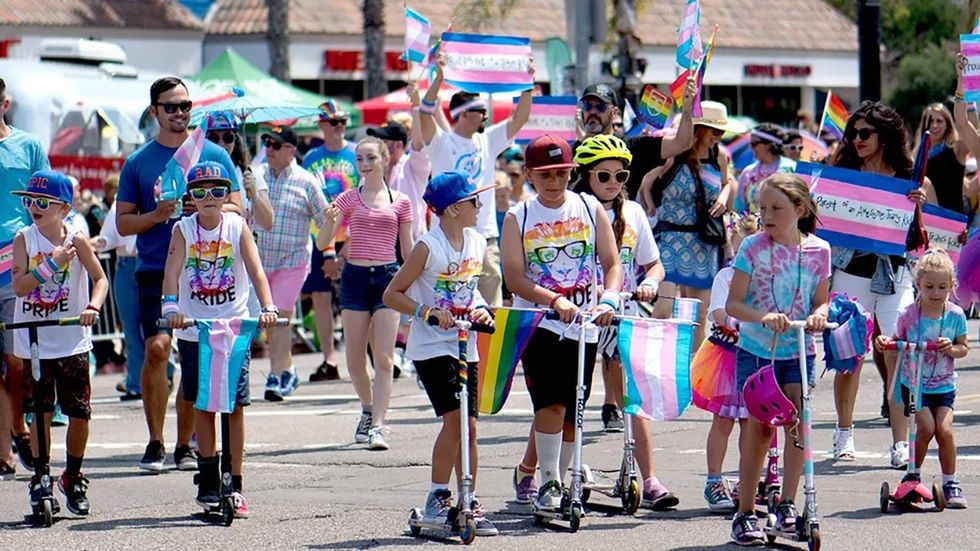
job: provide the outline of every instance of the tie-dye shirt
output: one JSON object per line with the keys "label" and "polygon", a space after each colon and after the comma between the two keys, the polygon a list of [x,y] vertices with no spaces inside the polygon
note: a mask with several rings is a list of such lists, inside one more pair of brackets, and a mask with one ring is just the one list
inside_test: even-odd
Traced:
{"label": "tie-dye shirt", "polygon": [[[898,319],[896,337],[901,340],[912,342],[933,342],[944,336],[952,341],[967,335],[967,324],[965,315],[962,308],[948,301],[943,316],[937,320],[922,316],[917,301],[905,309]],[[922,366],[922,393],[947,393],[955,390],[956,377],[953,358],[937,351],[925,351],[925,362]],[[911,369],[907,359],[903,364],[902,381],[905,386],[911,387]]]}
{"label": "tie-dye shirt", "polygon": [[[645,272],[645,266],[659,261],[660,252],[654,239],[648,218],[639,203],[627,200],[623,206],[623,217],[625,221],[625,226],[620,247],[620,258],[624,273],[622,292],[634,292],[638,284],[637,277],[641,280],[646,276],[638,276],[641,272]],[[611,223],[616,221],[615,213],[611,208],[605,211]],[[602,281],[602,270],[598,274],[598,280]]]}
{"label": "tie-dye shirt", "polygon": [[[768,233],[764,232],[747,237],[743,242],[735,258],[734,268],[748,275],[751,279],[744,302],[750,307],[762,313],[782,312],[792,320],[805,320],[813,309],[813,300],[819,283],[831,275],[831,252],[829,243],[811,234],[807,234],[799,247],[775,243]],[[754,355],[768,359],[773,355],[772,344],[773,332],[758,323],[743,322],[741,326],[739,346]],[[779,335],[775,345],[774,358],[782,360],[798,358],[798,346],[795,331],[788,331]],[[814,336],[806,334],[807,355],[815,354]]]}
{"label": "tie-dye shirt", "polygon": [[777,173],[793,173],[796,168],[796,162],[786,157],[779,157],[777,161],[770,164],[764,164],[756,160],[747,166],[739,176],[738,189],[733,206],[734,212],[759,212],[759,184],[770,175]]}

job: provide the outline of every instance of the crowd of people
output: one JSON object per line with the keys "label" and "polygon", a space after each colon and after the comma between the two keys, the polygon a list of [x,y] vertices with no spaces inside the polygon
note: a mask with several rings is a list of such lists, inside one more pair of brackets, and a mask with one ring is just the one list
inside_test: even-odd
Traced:
{"label": "crowd of people", "polygon": [[[347,372],[363,410],[352,437],[372,450],[389,450],[386,426],[399,342],[443,424],[432,449],[431,487],[425,502],[424,517],[445,522],[453,505],[450,481],[461,441],[455,321],[492,324],[494,307],[547,308],[557,313],[532,335],[521,360],[534,411],[524,454],[513,470],[515,499],[541,510],[558,508],[573,451],[578,325],[585,322],[586,398],[598,364],[604,381],[602,420],[607,432],[623,431],[623,374],[612,323],[615,313],[639,314],[641,303],[654,303],[653,317],[670,318],[672,299],[698,299],[694,368],[716,371],[738,389],[764,365],[772,364],[784,393],[800,407],[802,393],[798,349],[788,322],[804,319],[812,332],[824,329],[833,292],[856,299],[874,322],[874,360],[883,384],[882,411],[892,425],[891,467],[908,464],[907,405],[887,393],[896,358],[885,351],[891,339],[938,340],[920,423],[918,453],[923,455],[933,437],[939,442],[944,493],[950,507],[967,506],[956,476],[952,413],[955,394],[954,360],[967,354],[964,305],[954,303],[955,269],[946,252],[932,249],[921,258],[833,247],[816,235],[818,210],[804,180],[793,173],[803,150],[801,132],[764,122],[749,130],[729,117],[725,104],[702,100],[699,116],[692,114],[698,84],[688,80],[681,112],[670,130],[622,138],[621,97],[606,83],[587,86],[579,99],[579,139],[573,144],[546,134],[520,149],[511,144],[531,114],[532,92],[523,92],[508,119],[488,126],[488,106],[478,94],[455,93],[445,113],[438,100],[443,58],[424,94],[410,85],[411,112],[394,118],[355,144],[346,139],[350,115],[328,100],[318,118],[323,143],[300,156],[300,140],[292,128],[277,125],[261,132],[264,161],[254,165],[234,114],[210,112],[199,162],[188,171],[185,199],[163,199],[160,176],[188,135],[193,104],[185,84],[173,76],[157,80],[150,89],[150,114],[159,122],[159,135],[130,156],[99,207],[83,205],[69,177],[50,170],[41,142],[1,121],[10,101],[0,80],[1,243],[12,242],[12,279],[0,289],[3,322],[78,316],[82,327],[41,329],[43,379],[35,384],[25,367],[27,332],[3,332],[4,375],[0,389],[0,478],[12,478],[17,460],[26,469],[50,459],[50,450],[37,450],[37,419],[28,430],[23,415],[36,404],[69,417],[66,466],[58,484],[72,513],[88,514],[87,480],[82,473],[90,406],[90,327],[112,292],[126,339],[123,399],[141,399],[149,435],[140,470],[165,469],[164,423],[176,368],[180,370],[173,462],[178,469],[199,471],[197,502],[214,507],[220,488],[213,413],[198,406],[199,332],[184,326],[185,318],[257,318],[267,337],[271,367],[262,398],[277,403],[293,394],[302,377],[293,364],[291,328],[276,325],[277,318],[291,318],[302,296],[310,297],[323,357],[310,382],[341,379],[333,339],[338,302]],[[926,107],[916,137],[929,130],[928,173],[907,196],[918,205],[933,203],[974,217],[980,198],[975,159],[980,155],[980,123],[963,99],[963,59],[957,65],[960,80],[952,112],[941,102]],[[751,417],[737,394],[694,401],[715,416],[709,434],[704,498],[712,510],[733,511],[732,539],[748,546],[764,541],[751,499],[736,500],[720,476],[729,434],[739,424],[739,476],[754,488],[773,429]],[[917,143],[896,111],[881,102],[863,102],[850,115],[842,138],[824,164],[910,180]],[[835,372],[834,460],[855,460],[854,410],[860,367]],[[655,474],[650,422],[632,416],[644,505],[657,511],[677,506],[679,499]],[[249,515],[242,482],[243,408],[251,403],[247,358],[241,370],[231,428],[236,513]],[[793,531],[803,454],[787,435],[782,499],[776,510],[778,528]],[[755,161],[738,174],[721,138],[749,132]],[[476,499],[477,535],[498,532]],[[114,251],[111,290],[96,251]],[[470,344],[470,389],[476,389],[476,349]],[[811,382],[816,344],[809,336],[806,360]],[[474,395],[470,402],[470,435],[477,431]],[[31,478],[31,502],[41,499],[39,480]],[[98,223],[98,232],[81,231],[86,216]],[[478,463],[475,438],[471,439],[473,481]]]}

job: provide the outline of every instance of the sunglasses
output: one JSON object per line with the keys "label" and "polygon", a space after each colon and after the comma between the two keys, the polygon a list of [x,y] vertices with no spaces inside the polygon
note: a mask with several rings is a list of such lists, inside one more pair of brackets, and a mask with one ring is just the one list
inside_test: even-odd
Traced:
{"label": "sunglasses", "polygon": [[235,142],[235,134],[230,132],[209,132],[206,137],[210,141],[217,144],[217,143],[222,142],[226,144],[231,144]]}
{"label": "sunglasses", "polygon": [[783,149],[787,151],[797,152],[803,150],[803,146],[801,145],[785,145],[784,144]]}
{"label": "sunglasses", "polygon": [[332,119],[320,118],[320,122],[325,122],[334,127],[339,126],[345,126],[349,123],[347,119]]}
{"label": "sunglasses", "polygon": [[605,112],[608,106],[605,102],[582,101],[580,104],[582,111],[595,111],[601,114]]}
{"label": "sunglasses", "polygon": [[274,140],[268,139],[263,142],[264,146],[268,148],[273,150],[278,151],[282,149],[284,144],[283,142],[276,141]]}
{"label": "sunglasses", "polygon": [[209,197],[220,200],[225,198],[229,192],[228,188],[224,186],[216,186],[218,187],[206,188],[202,188],[200,187],[187,190],[192,199],[199,201],[205,200]]}
{"label": "sunglasses", "polygon": [[855,137],[859,138],[862,141],[866,141],[868,140],[877,133],[876,129],[867,127],[859,129],[853,128],[849,129],[845,135],[845,138],[849,141],[854,141]]}
{"label": "sunglasses", "polygon": [[749,142],[752,148],[753,147],[760,145],[767,145],[770,143],[765,141],[759,140],[753,140]]}
{"label": "sunglasses", "polygon": [[162,107],[166,114],[175,114],[178,110],[183,113],[187,113],[191,111],[193,105],[192,101],[183,101],[185,102],[171,103],[156,103],[157,107]]}
{"label": "sunglasses", "polygon": [[22,196],[22,202],[24,209],[30,209],[32,205],[41,210],[45,210],[49,208],[50,205],[55,204],[60,205],[65,203],[45,197]]}
{"label": "sunglasses", "polygon": [[611,179],[615,179],[616,183],[623,184],[628,180],[630,174],[630,170],[622,170],[614,172],[603,170],[595,170],[591,171],[595,175],[597,180],[601,184],[609,183]]}

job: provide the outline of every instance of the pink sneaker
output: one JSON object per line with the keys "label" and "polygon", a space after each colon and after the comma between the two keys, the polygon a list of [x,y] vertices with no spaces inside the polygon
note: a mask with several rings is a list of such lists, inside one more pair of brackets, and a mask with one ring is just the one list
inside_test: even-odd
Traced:
{"label": "pink sneaker", "polygon": [[235,511],[234,518],[239,519],[246,519],[249,515],[248,504],[244,495],[240,492],[234,492],[232,496],[235,504]]}

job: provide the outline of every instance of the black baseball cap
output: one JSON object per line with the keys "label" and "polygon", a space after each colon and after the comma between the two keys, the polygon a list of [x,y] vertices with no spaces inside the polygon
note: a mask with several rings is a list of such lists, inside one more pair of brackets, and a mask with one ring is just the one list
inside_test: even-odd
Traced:
{"label": "black baseball cap", "polygon": [[268,132],[261,134],[261,140],[269,139],[294,146],[298,146],[298,139],[292,128],[284,126],[276,126],[271,128]]}
{"label": "black baseball cap", "polygon": [[596,83],[586,87],[581,96],[581,101],[590,96],[596,98],[607,104],[615,106],[618,105],[618,96],[613,88],[606,84],[600,83]]}
{"label": "black baseball cap", "polygon": [[395,121],[387,121],[378,128],[370,128],[366,131],[367,135],[376,137],[383,140],[401,141],[403,144],[407,144],[407,129],[401,124]]}

